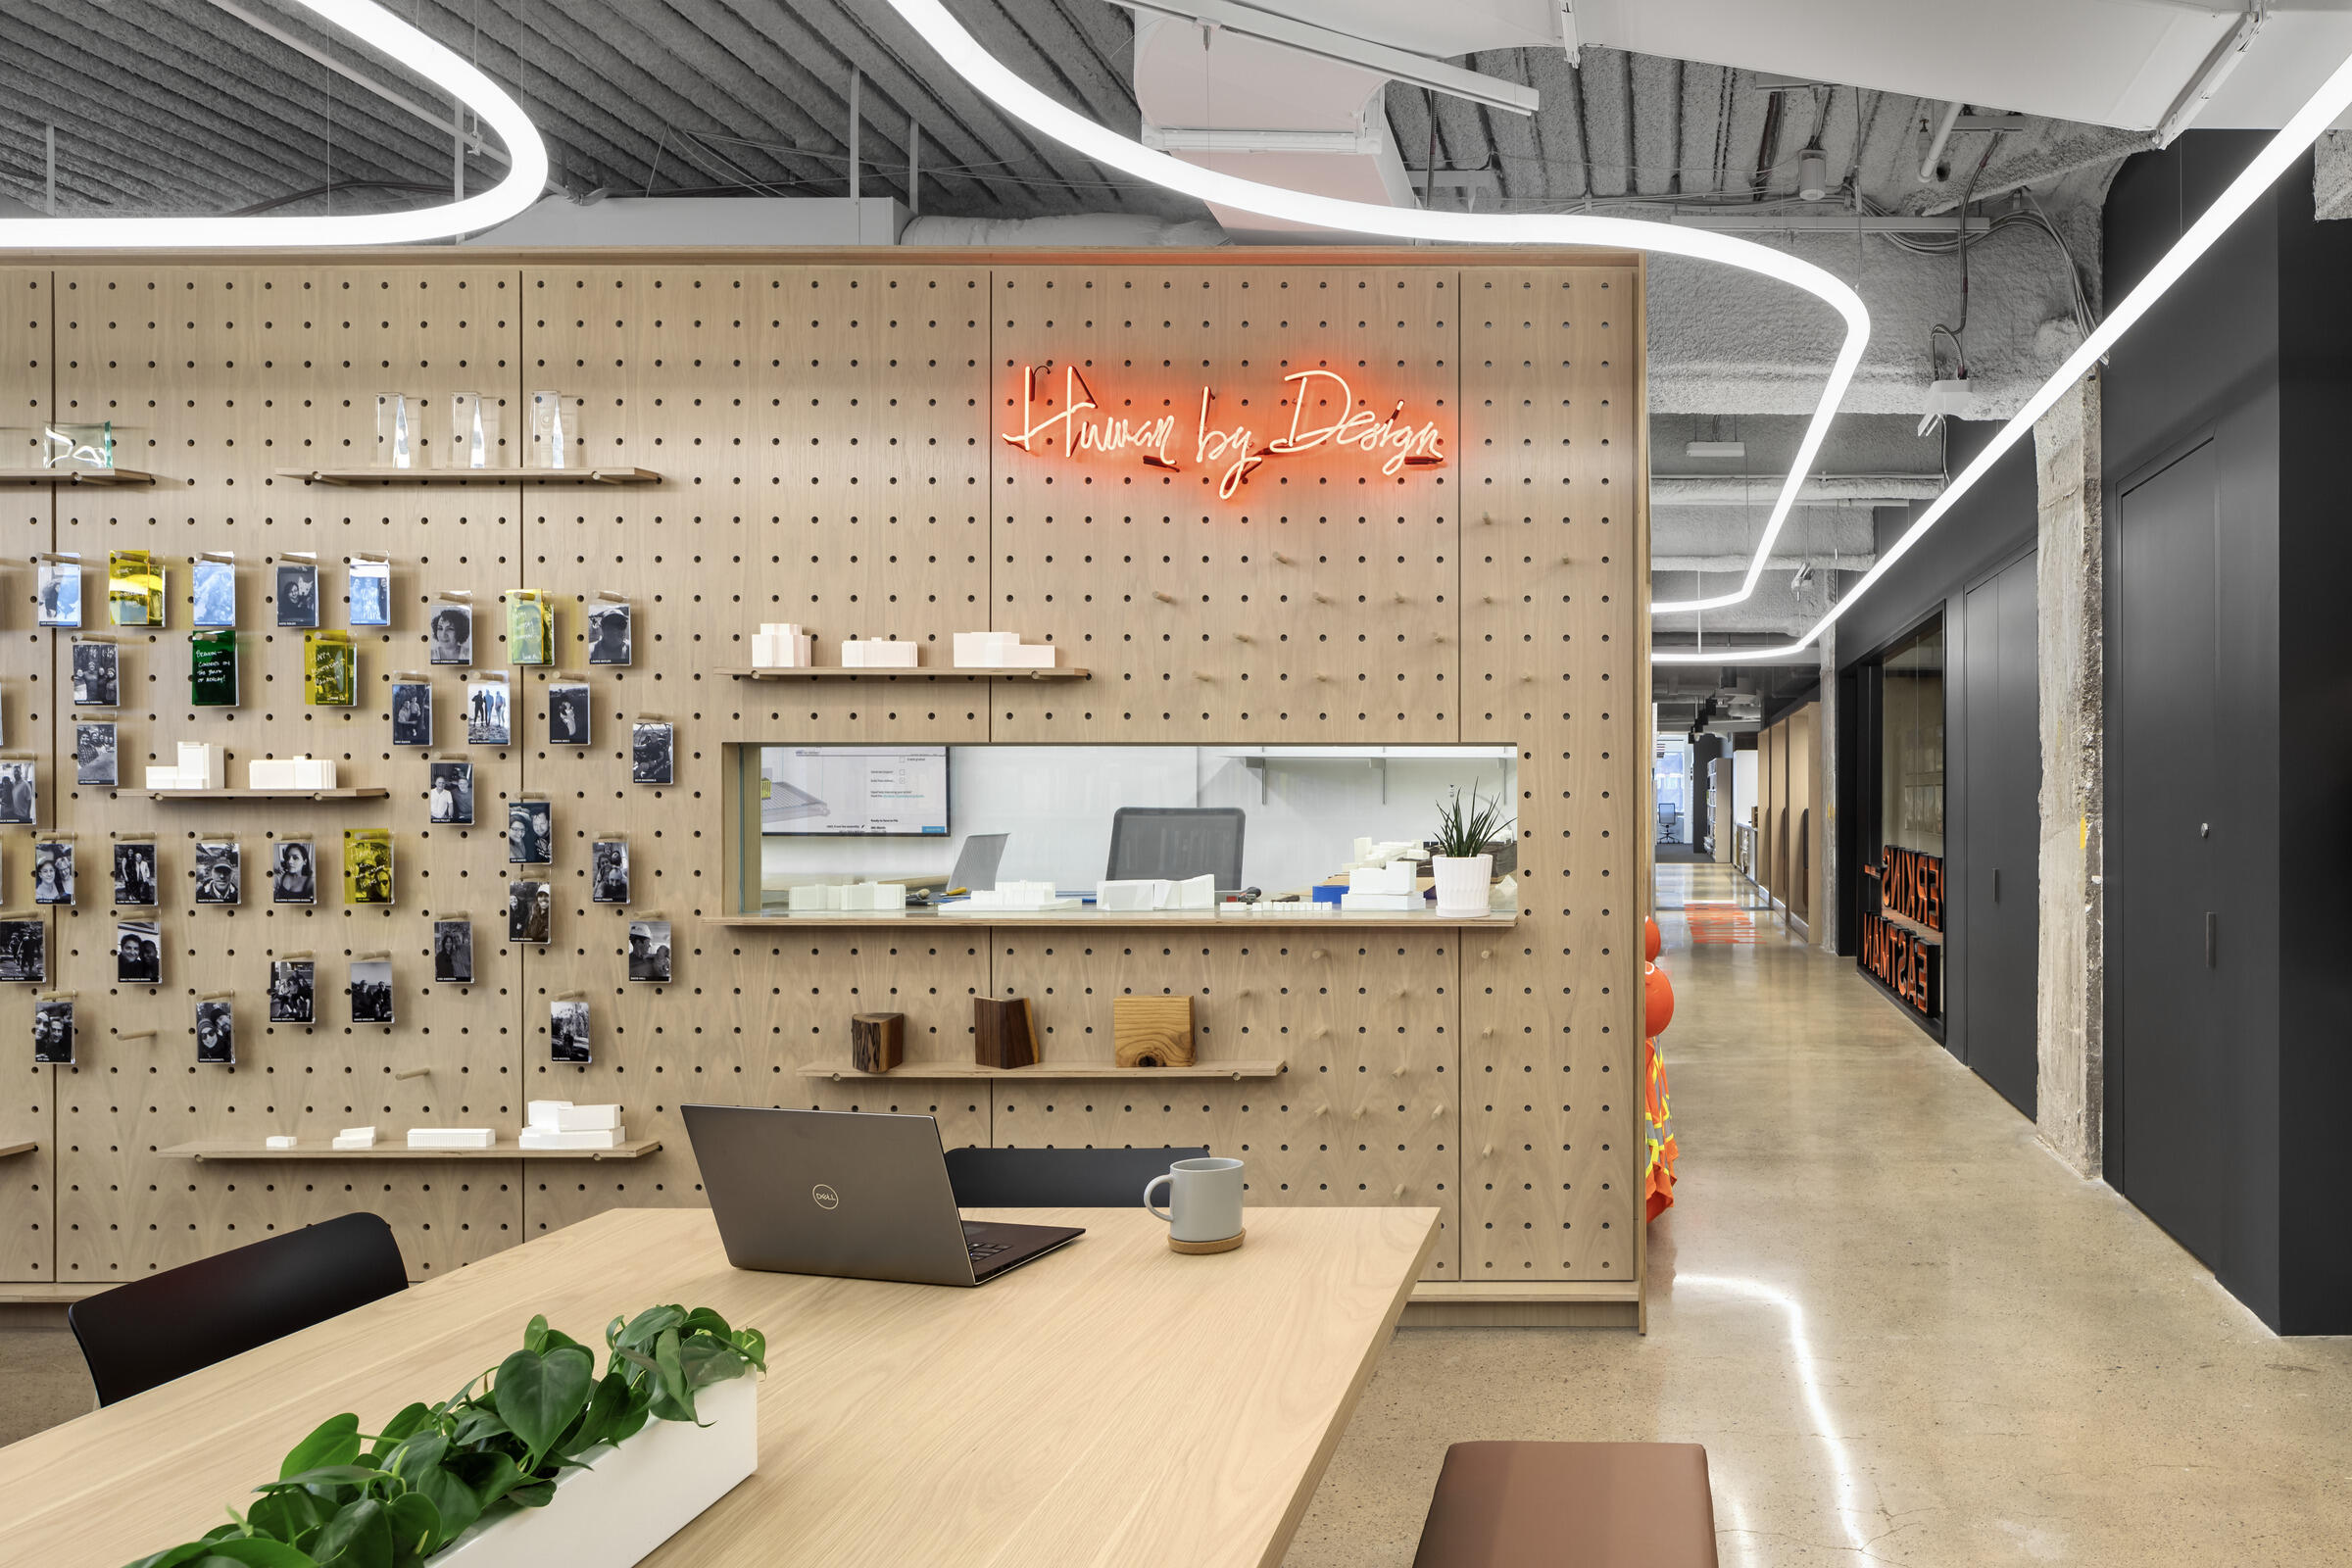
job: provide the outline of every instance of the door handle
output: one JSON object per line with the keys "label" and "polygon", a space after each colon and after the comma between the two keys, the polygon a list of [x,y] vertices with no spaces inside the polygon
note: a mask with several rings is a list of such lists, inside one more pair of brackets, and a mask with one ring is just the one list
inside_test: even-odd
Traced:
{"label": "door handle", "polygon": [[2000,900],[2000,871],[1997,867],[1992,870],[1991,877],[1991,897],[1993,902],[1997,904]]}
{"label": "door handle", "polygon": [[2218,968],[2218,912],[2206,911],[2204,919],[2205,961],[2209,969]]}

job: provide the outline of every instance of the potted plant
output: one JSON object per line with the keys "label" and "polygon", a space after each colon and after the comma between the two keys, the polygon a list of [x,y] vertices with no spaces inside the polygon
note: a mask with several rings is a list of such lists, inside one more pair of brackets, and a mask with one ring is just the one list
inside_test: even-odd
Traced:
{"label": "potted plant", "polygon": [[277,1479],[256,1486],[257,1500],[201,1539],[141,1559],[128,1568],[414,1568],[428,1562],[453,1568],[529,1568],[556,1561],[577,1568],[629,1568],[748,1475],[757,1465],[756,1387],[747,1374],[764,1368],[765,1340],[758,1330],[734,1330],[715,1312],[667,1304],[610,1323],[606,1371],[597,1378],[590,1349],[534,1317],[521,1348],[438,1404],[412,1403],[369,1436],[353,1413],[332,1416],[291,1449]]}
{"label": "potted plant", "polygon": [[1474,784],[1471,799],[1465,804],[1457,788],[1442,806],[1437,833],[1430,842],[1436,897],[1436,912],[1443,916],[1473,916],[1491,913],[1494,858],[1490,847],[1516,822],[1502,817],[1505,801],[1501,794],[1488,802]]}

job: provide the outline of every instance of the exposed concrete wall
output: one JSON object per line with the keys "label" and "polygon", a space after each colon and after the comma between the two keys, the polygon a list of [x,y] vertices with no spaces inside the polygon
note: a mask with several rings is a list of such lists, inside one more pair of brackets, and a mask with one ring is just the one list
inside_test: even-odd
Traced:
{"label": "exposed concrete wall", "polygon": [[2078,384],[2036,423],[2040,785],[2039,903],[2036,1021],[2038,1132],[2042,1140],[2081,1175],[2098,1176],[2102,1159],[2103,1046],[2103,644],[2100,384],[2095,374]]}

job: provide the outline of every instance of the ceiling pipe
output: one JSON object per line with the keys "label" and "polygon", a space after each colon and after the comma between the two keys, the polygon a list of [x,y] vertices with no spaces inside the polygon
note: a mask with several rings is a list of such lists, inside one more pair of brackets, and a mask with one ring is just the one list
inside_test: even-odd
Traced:
{"label": "ceiling pipe", "polygon": [[1931,184],[1938,182],[1937,170],[1946,145],[1964,107],[1962,103],[1955,101],[1946,105],[1922,162],[1920,172],[1921,182]]}

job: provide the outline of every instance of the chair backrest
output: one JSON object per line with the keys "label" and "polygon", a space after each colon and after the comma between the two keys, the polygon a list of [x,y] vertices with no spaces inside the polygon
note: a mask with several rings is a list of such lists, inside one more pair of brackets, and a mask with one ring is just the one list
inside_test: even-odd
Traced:
{"label": "chair backrest", "polygon": [[956,1202],[961,1207],[1140,1206],[1144,1187],[1179,1159],[1207,1157],[1207,1148],[1032,1148],[1010,1149],[963,1147],[945,1151]]}
{"label": "chair backrest", "polygon": [[384,1219],[358,1211],[122,1285],[72,1304],[67,1314],[104,1406],[405,1289],[408,1281],[395,1238]]}
{"label": "chair backrest", "polygon": [[1241,808],[1119,808],[1114,814],[1105,880],[1181,879],[1213,874],[1218,892],[1241,890],[1246,815]]}
{"label": "chair backrest", "polygon": [[1000,865],[1009,833],[968,834],[959,850],[948,882],[950,888],[992,888],[996,885]]}

